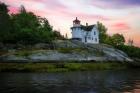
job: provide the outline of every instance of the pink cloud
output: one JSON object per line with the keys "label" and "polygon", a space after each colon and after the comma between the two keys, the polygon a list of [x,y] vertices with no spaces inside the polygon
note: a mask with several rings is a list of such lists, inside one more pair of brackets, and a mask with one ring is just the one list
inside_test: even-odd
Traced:
{"label": "pink cloud", "polygon": [[127,31],[125,30],[130,30],[131,28],[128,24],[121,22],[120,23],[116,23],[112,25],[113,28],[117,30],[122,30],[120,31],[124,30]]}
{"label": "pink cloud", "polygon": [[15,13],[13,14],[18,13],[19,9],[20,8],[14,7],[9,7],[8,10],[9,8],[9,13]]}

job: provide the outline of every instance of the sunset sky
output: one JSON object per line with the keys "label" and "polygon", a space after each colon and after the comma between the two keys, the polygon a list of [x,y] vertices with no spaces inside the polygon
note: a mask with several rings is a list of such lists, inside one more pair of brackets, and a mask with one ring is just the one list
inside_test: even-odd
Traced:
{"label": "sunset sky", "polygon": [[72,22],[77,16],[83,25],[85,25],[87,21],[90,24],[94,24],[98,21],[102,22],[108,29],[108,34],[113,35],[111,34],[118,33],[123,34],[125,37],[127,41],[129,38],[134,40],[134,44],[137,46],[140,46],[140,0],[0,0],[8,5],[9,5],[10,13],[17,13],[18,10],[21,5],[24,5],[27,10],[27,11],[31,11],[40,16],[45,17],[49,20],[50,24],[53,25],[54,29],[59,30],[64,35],[67,33],[70,38],[71,36],[71,32],[70,27],[72,26]]}

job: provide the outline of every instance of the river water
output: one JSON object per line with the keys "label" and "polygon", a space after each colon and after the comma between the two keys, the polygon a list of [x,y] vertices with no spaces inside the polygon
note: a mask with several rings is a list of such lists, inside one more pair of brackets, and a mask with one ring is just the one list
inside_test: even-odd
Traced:
{"label": "river water", "polygon": [[131,70],[118,70],[114,71],[110,70],[106,71],[93,71],[77,72],[49,73],[0,73],[0,93],[140,93],[140,69],[135,69]]}

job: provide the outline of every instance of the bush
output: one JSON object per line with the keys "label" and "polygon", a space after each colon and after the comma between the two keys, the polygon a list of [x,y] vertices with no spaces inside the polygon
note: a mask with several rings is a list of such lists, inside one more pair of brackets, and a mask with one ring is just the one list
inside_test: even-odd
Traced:
{"label": "bush", "polygon": [[140,48],[134,46],[120,45],[121,46],[116,46],[116,48],[121,50],[125,52],[125,54],[126,52],[128,56],[134,58],[132,57],[136,58],[134,57],[140,58]]}

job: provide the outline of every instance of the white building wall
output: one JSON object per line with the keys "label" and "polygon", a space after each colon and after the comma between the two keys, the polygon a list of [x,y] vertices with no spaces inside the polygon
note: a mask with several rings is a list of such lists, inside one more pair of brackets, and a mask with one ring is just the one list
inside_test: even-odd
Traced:
{"label": "white building wall", "polygon": [[[82,37],[82,42],[87,43],[93,43],[98,44],[99,42],[99,33],[96,27],[95,27],[91,30],[93,31],[81,31],[83,32]],[[86,41],[88,42],[85,42],[85,37],[88,37],[86,38],[87,40]]]}
{"label": "white building wall", "polygon": [[85,31],[83,30],[81,30],[82,36],[82,42],[85,42]]}
{"label": "white building wall", "polygon": [[72,29],[72,38],[82,38],[82,33],[81,29],[82,28],[76,27]]}
{"label": "white building wall", "polygon": [[98,32],[97,27],[94,27],[91,32],[93,33],[91,33],[92,39],[93,37],[92,43],[94,43],[98,44],[99,42],[99,30]]}

